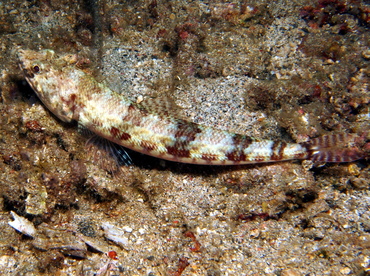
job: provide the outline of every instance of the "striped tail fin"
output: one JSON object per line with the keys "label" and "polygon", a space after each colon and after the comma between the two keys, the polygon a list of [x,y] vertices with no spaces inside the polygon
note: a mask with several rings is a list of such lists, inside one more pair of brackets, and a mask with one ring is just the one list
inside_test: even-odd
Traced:
{"label": "striped tail fin", "polygon": [[361,159],[369,157],[369,153],[366,148],[369,147],[369,143],[366,143],[366,134],[359,136],[355,134],[349,134],[345,133],[343,134],[338,134],[321,136],[310,140],[309,142],[304,144],[307,149],[309,153],[309,159],[316,163],[325,162],[350,162]]}

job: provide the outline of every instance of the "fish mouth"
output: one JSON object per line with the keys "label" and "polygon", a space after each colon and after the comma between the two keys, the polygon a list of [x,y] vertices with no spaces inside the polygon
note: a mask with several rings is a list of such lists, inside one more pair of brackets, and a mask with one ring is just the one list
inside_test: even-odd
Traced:
{"label": "fish mouth", "polygon": [[24,70],[25,69],[24,56],[24,52],[23,50],[19,50],[18,53],[17,52],[19,62],[18,63],[21,70]]}
{"label": "fish mouth", "polygon": [[27,82],[34,91],[37,91],[36,86],[35,79],[35,75],[30,68],[30,62],[26,57],[27,54],[24,52],[27,50],[19,49],[18,52],[18,64],[20,69],[23,73],[24,76],[27,81]]}
{"label": "fish mouth", "polygon": [[25,68],[24,64],[20,63],[19,66],[27,80],[30,81],[34,78],[34,74],[29,70]]}
{"label": "fish mouth", "polygon": [[25,62],[27,59],[25,57],[26,55],[25,50],[21,49],[18,49],[17,53],[18,57],[19,63],[22,69],[26,67]]}
{"label": "fish mouth", "polygon": [[30,69],[27,69],[28,67],[26,63],[27,59],[25,57],[25,51],[21,49],[19,49],[18,52],[18,57],[19,63],[18,63],[20,68],[27,79],[28,80],[34,78],[34,74],[32,73]]}

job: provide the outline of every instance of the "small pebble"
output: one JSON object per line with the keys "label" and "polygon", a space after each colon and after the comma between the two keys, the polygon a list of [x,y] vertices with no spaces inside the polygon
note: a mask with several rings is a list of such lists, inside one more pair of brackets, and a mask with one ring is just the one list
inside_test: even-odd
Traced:
{"label": "small pebble", "polygon": [[364,50],[362,53],[362,57],[365,59],[369,60],[370,58],[370,49],[366,49],[368,50]]}
{"label": "small pebble", "polygon": [[340,273],[346,275],[347,275],[351,273],[351,269],[347,267],[340,269]]}
{"label": "small pebble", "polygon": [[284,269],[281,273],[280,275],[283,276],[298,276],[302,275],[301,273],[296,270],[292,269]]}

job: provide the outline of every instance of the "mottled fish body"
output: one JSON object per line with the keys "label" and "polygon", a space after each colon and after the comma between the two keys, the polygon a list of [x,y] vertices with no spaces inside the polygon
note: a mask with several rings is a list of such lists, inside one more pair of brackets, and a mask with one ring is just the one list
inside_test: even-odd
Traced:
{"label": "mottled fish body", "polygon": [[122,95],[110,89],[80,69],[75,65],[76,57],[71,55],[58,56],[51,50],[38,51],[26,50],[20,50],[19,54],[21,67],[27,80],[45,106],[61,120],[67,122],[75,121],[96,134],[124,147],[149,155],[163,159],[185,163],[217,165],[232,165],[300,159],[308,159],[321,162],[347,162],[362,158],[364,153],[356,147],[352,146],[357,139],[357,135],[345,134],[323,136],[304,143],[288,143],[280,141],[260,140],[244,135],[232,133],[214,128],[202,126],[170,115],[162,110],[131,102]]}

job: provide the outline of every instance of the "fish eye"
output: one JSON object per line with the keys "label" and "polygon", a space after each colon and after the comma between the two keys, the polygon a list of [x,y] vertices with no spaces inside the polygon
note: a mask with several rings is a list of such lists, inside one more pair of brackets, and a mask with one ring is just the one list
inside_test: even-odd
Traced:
{"label": "fish eye", "polygon": [[35,74],[36,73],[40,72],[40,67],[38,65],[34,65],[32,68],[32,70]]}

